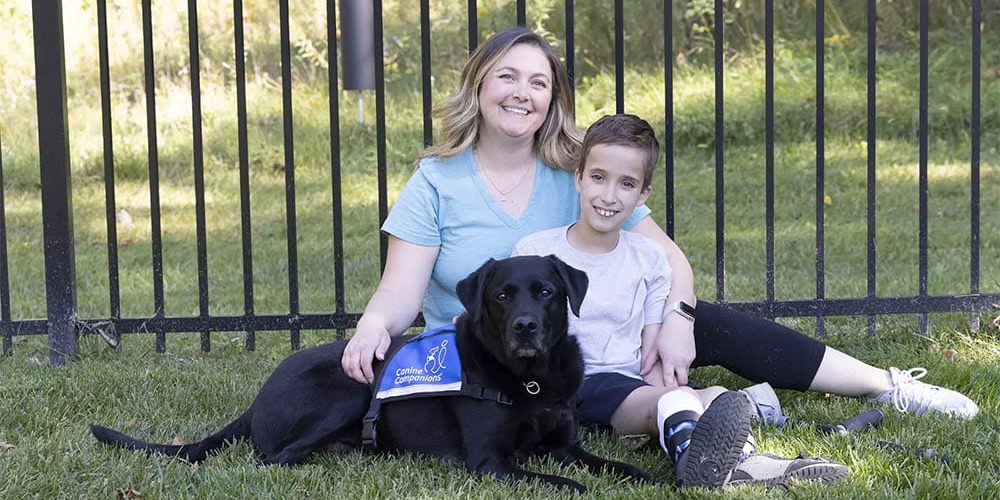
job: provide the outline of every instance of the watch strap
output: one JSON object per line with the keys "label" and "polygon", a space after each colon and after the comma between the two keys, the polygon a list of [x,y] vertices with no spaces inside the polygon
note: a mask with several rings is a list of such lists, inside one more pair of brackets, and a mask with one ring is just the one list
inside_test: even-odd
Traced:
{"label": "watch strap", "polygon": [[692,322],[695,320],[695,308],[689,304],[683,301],[676,301],[668,304],[664,316],[665,317],[672,313],[676,313]]}

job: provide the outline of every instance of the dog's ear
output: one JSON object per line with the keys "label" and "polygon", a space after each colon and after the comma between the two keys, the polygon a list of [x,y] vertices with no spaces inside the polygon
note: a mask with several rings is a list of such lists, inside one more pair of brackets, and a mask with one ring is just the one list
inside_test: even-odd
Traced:
{"label": "dog's ear", "polygon": [[484,296],[483,291],[488,281],[492,277],[495,260],[491,258],[465,278],[459,281],[456,287],[456,292],[458,297],[470,318],[474,322],[478,322],[482,316]]}
{"label": "dog's ear", "polygon": [[572,313],[579,318],[579,310],[586,293],[589,281],[586,273],[570,266],[554,255],[549,255],[545,258],[548,259],[565,286],[567,295]]}

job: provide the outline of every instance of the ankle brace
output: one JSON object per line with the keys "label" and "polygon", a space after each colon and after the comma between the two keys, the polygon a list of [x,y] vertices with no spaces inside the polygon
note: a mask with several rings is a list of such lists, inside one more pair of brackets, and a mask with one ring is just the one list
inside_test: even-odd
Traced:
{"label": "ankle brace", "polygon": [[694,428],[695,423],[704,411],[704,407],[696,396],[684,390],[676,390],[661,396],[657,403],[657,420],[659,424],[659,440],[662,449],[676,462],[680,455],[686,448]]}

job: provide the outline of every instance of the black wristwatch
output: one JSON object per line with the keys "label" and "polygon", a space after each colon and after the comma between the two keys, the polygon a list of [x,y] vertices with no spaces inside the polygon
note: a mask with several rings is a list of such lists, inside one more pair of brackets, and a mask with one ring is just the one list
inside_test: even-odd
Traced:
{"label": "black wristwatch", "polygon": [[675,312],[688,320],[693,322],[695,319],[695,308],[689,304],[683,301],[676,301],[667,305],[665,311],[664,318],[670,314]]}

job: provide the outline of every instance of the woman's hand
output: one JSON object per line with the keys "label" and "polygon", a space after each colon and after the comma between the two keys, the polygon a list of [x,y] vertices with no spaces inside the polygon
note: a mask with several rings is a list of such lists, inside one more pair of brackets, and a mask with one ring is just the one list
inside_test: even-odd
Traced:
{"label": "woman's hand", "polygon": [[345,348],[341,361],[344,372],[350,377],[358,382],[370,384],[374,381],[373,359],[384,360],[386,352],[390,345],[390,334],[383,328],[371,328],[362,330],[360,323],[358,329]]}
{"label": "woman's hand", "polygon": [[390,345],[390,336],[399,334],[409,328],[418,312],[439,251],[439,247],[428,247],[410,243],[393,236],[389,236],[386,265],[378,288],[370,300],[353,336],[346,347],[341,362],[344,372],[353,379],[361,383],[370,383],[374,381],[373,359],[383,360]]}
{"label": "woman's hand", "polygon": [[[664,320],[655,339],[649,349],[643,347],[643,360],[641,374],[645,377],[649,374],[655,374],[657,367],[662,372],[662,386],[670,388],[686,385],[688,381],[688,369],[695,358],[696,352],[693,330],[693,322],[676,314],[669,314]],[[661,384],[646,380],[655,386]]]}

